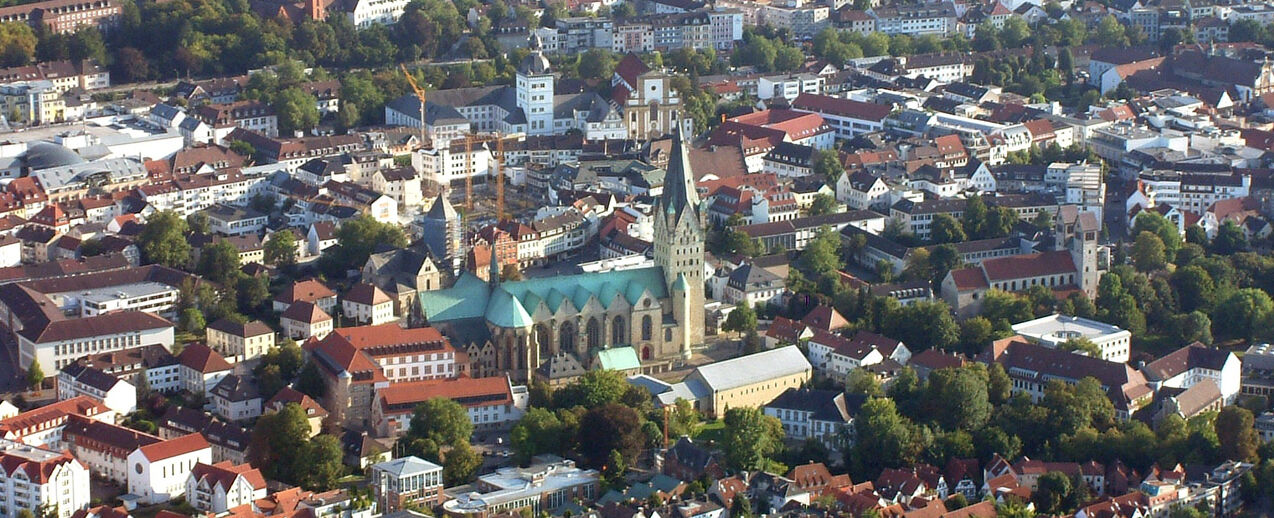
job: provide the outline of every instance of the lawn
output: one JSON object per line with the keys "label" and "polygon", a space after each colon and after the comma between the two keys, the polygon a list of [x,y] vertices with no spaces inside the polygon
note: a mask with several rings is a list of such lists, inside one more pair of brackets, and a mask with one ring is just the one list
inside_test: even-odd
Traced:
{"label": "lawn", "polygon": [[700,426],[694,437],[695,441],[704,442],[708,441],[719,442],[723,439],[725,424],[723,420],[717,420],[708,422]]}

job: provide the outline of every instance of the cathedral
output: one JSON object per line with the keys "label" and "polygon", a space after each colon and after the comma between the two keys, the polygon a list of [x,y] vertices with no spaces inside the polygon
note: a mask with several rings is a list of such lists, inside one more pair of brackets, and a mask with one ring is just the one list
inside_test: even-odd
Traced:
{"label": "cathedral", "polygon": [[691,346],[704,342],[704,228],[687,149],[679,131],[674,131],[673,147],[661,196],[655,204],[654,266],[628,270],[568,275],[519,281],[499,281],[499,271],[493,271],[488,282],[466,272],[449,289],[419,292],[411,314],[412,325],[431,325],[441,330],[457,349],[468,352],[472,376],[507,374],[516,382],[528,381],[536,369],[552,358],[569,356],[585,367],[595,352],[610,348],[632,346],[644,367],[662,365],[691,356]]}

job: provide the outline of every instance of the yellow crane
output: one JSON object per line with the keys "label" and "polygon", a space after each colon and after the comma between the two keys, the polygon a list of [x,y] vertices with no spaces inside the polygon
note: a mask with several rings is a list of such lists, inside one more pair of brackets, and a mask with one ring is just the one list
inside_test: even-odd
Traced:
{"label": "yellow crane", "polygon": [[508,137],[496,133],[494,134],[471,134],[464,136],[466,162],[465,181],[465,190],[466,208],[471,212],[473,208],[472,183],[472,174],[474,170],[474,160],[472,154],[473,145],[493,142],[497,145],[495,149],[496,167],[495,173],[497,186],[496,221],[502,221],[504,217],[504,178],[503,173],[504,149],[504,142]]}
{"label": "yellow crane", "polygon": [[400,64],[400,68],[404,74],[411,88],[414,92],[420,103],[420,146],[424,148],[427,144],[426,125],[425,115],[426,113],[426,94],[424,89],[419,86],[414,77],[403,64]]}

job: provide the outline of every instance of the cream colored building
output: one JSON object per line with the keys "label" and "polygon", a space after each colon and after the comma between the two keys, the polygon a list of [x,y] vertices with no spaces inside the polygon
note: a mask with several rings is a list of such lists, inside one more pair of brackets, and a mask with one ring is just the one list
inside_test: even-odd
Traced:
{"label": "cream colored building", "polygon": [[[694,399],[696,407],[710,415],[721,416],[730,408],[747,407],[762,407],[790,388],[799,388],[811,379],[812,367],[802,352],[795,345],[780,348],[700,366],[683,381],[671,387],[667,394],[687,399]],[[660,396],[661,401],[667,398]]]}
{"label": "cream colored building", "polygon": [[206,327],[206,339],[209,346],[231,362],[236,363],[240,361],[258,358],[270,350],[275,344],[275,333],[266,323],[259,321],[240,323],[225,319],[219,319]]}

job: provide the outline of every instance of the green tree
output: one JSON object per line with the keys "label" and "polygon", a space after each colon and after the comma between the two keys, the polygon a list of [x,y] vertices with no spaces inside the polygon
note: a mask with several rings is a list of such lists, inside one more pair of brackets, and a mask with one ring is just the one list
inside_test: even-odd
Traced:
{"label": "green tree", "polygon": [[1086,337],[1079,337],[1069,339],[1059,344],[1059,348],[1068,351],[1079,352],[1095,358],[1102,358],[1101,350],[1099,346]]}
{"label": "green tree", "polygon": [[240,259],[238,249],[227,240],[221,239],[214,243],[204,246],[199,255],[199,263],[196,271],[201,275],[210,280],[223,286],[234,286],[240,274]]}
{"label": "green tree", "polygon": [[300,452],[304,451],[309,438],[310,428],[305,412],[298,404],[290,403],[279,411],[261,416],[252,430],[251,446],[249,452],[253,465],[260,466],[264,475],[268,478],[296,484],[303,480],[304,475],[297,461]]}
{"label": "green tree", "polygon": [[1102,18],[1098,24],[1094,37],[1094,42],[1103,47],[1127,47],[1129,44],[1129,39],[1126,34],[1125,27],[1112,15],[1108,15]]}
{"label": "green tree", "polygon": [[598,469],[607,465],[611,450],[620,452],[628,466],[635,461],[646,441],[641,430],[641,418],[632,408],[616,403],[610,403],[588,411],[580,418],[578,433],[576,440],[577,450],[583,458],[587,466]]}
{"label": "green tree", "polygon": [[1181,310],[1187,312],[1199,309],[1206,311],[1211,309],[1215,302],[1216,286],[1210,274],[1204,269],[1197,265],[1190,265],[1178,269],[1173,272],[1170,283],[1176,292],[1176,296]]}
{"label": "green tree", "polygon": [[928,400],[931,404],[930,413],[945,430],[973,430],[982,426],[990,419],[992,408],[989,398],[986,371],[979,368],[963,367],[961,368],[946,368],[935,370],[930,374],[928,382]]}
{"label": "green tree", "polygon": [[1175,224],[1155,211],[1144,211],[1135,218],[1132,234],[1139,237],[1141,232],[1149,232],[1159,237],[1163,244],[1165,257],[1174,257],[1181,246],[1182,242],[1179,229]]}
{"label": "green tree", "polygon": [[1254,417],[1251,411],[1239,406],[1225,406],[1216,417],[1214,422],[1216,436],[1219,440],[1222,455],[1224,459],[1252,462],[1257,459],[1257,448],[1260,444],[1259,437],[1253,427],[1254,423]]}
{"label": "green tree", "polygon": [[882,395],[882,391],[878,380],[872,372],[864,368],[855,368],[846,375],[845,386],[846,392],[852,394],[861,394],[874,397],[878,397]]}
{"label": "green tree", "polygon": [[170,211],[160,211],[149,216],[146,223],[138,237],[138,245],[144,259],[147,263],[159,264],[174,268],[181,268],[186,266],[190,261],[191,248],[185,237],[187,226],[186,221],[176,214]]}
{"label": "green tree", "polygon": [[26,65],[34,59],[38,39],[30,25],[22,22],[5,22],[0,24],[0,65],[7,67]]}
{"label": "green tree", "polygon": [[1247,250],[1248,245],[1245,233],[1241,227],[1231,220],[1226,220],[1218,230],[1217,234],[1212,243],[1212,249],[1215,254],[1228,255]]}
{"label": "green tree", "polygon": [[912,424],[897,411],[894,401],[887,398],[871,398],[862,405],[855,423],[855,438],[852,458],[859,473],[877,473],[885,467],[895,467],[909,464],[915,460],[918,449],[913,434]]}
{"label": "green tree", "polygon": [[473,425],[465,408],[450,398],[436,397],[427,400],[415,407],[407,436],[412,440],[424,439],[440,446],[455,446],[462,443],[468,444],[473,431]]}
{"label": "green tree", "polygon": [[927,348],[947,349],[958,343],[960,330],[951,314],[949,306],[940,301],[923,301],[900,308],[887,315],[882,329],[883,333],[904,343],[911,349],[918,352]]}
{"label": "green tree", "polygon": [[986,221],[988,209],[983,199],[977,195],[968,197],[962,216],[963,222],[962,227],[964,231],[975,239],[980,239],[984,237]]}
{"label": "green tree", "polygon": [[750,304],[745,301],[737,306],[727,317],[722,326],[723,331],[740,333],[740,334],[756,330],[757,326],[757,316]]}
{"label": "green tree", "polygon": [[590,409],[613,403],[619,403],[626,400],[626,395],[635,387],[628,383],[625,377],[616,371],[596,369],[591,370],[557,391],[553,397],[555,405],[560,408],[568,408],[578,406]]}
{"label": "green tree", "polygon": [[443,477],[446,484],[450,487],[468,483],[482,463],[482,457],[475,452],[468,442],[459,442],[447,451],[443,465]]}
{"label": "green tree", "polygon": [[1211,331],[1212,321],[1204,312],[1197,310],[1186,314],[1173,316],[1171,330],[1175,335],[1175,343],[1191,343],[1197,341],[1204,344],[1212,344],[1213,336]]}
{"label": "green tree", "polygon": [[978,316],[964,320],[960,324],[960,348],[966,354],[972,356],[979,354],[996,336],[994,328],[990,320],[982,316]]}
{"label": "green tree", "polygon": [[1142,231],[1137,236],[1133,246],[1132,257],[1137,270],[1144,272],[1150,272],[1162,269],[1167,265],[1164,242],[1156,235],[1147,231]]}
{"label": "green tree", "polygon": [[270,235],[264,246],[264,255],[266,263],[279,267],[292,267],[296,262],[297,239],[295,234],[290,230],[281,230],[270,234]]}
{"label": "green tree", "polygon": [[834,149],[816,150],[811,168],[813,173],[823,178],[828,182],[836,182],[845,171],[838,151]]}
{"label": "green tree", "polygon": [[1057,471],[1050,471],[1041,476],[1037,483],[1037,489],[1032,496],[1037,509],[1046,513],[1055,514],[1064,511],[1063,504],[1069,496],[1072,490],[1071,480],[1064,473]]}
{"label": "green tree", "polygon": [[931,225],[931,241],[936,244],[953,243],[959,243],[967,240],[967,236],[960,222],[948,214],[938,214],[933,217]]}
{"label": "green tree", "polygon": [[801,266],[811,272],[816,273],[818,277],[835,273],[843,267],[839,252],[840,242],[838,233],[825,226],[819,230],[815,238],[809,241],[800,256]]}
{"label": "green tree", "polygon": [[764,468],[766,459],[782,450],[784,434],[781,423],[774,417],[764,415],[759,409],[749,407],[729,408],[724,415],[725,428],[722,443],[728,465],[733,469],[754,471]]}
{"label": "green tree", "polygon": [[26,379],[27,385],[29,389],[34,390],[39,389],[45,377],[45,375],[38,361],[34,359],[28,369],[27,368]]}
{"label": "green tree", "polygon": [[1011,325],[1032,319],[1034,313],[1028,300],[1018,295],[1000,290],[993,289],[984,294],[981,316],[985,317],[997,330],[1008,330]]}
{"label": "green tree", "polygon": [[329,248],[324,254],[341,272],[345,269],[359,269],[367,260],[373,250],[379,245],[400,248],[407,245],[407,239],[401,228],[395,225],[378,222],[370,216],[364,214],[343,222],[337,232],[338,246]]}
{"label": "green tree", "polygon": [[277,115],[279,130],[282,134],[290,134],[297,131],[307,131],[314,128],[319,123],[319,115],[316,98],[301,88],[293,86],[285,89],[278,93],[273,102],[272,107]]}
{"label": "green tree", "polygon": [[820,193],[815,195],[807,212],[811,216],[831,214],[836,207],[836,201],[834,197],[824,193]]}
{"label": "green tree", "polygon": [[305,444],[296,457],[296,465],[295,472],[300,478],[300,485],[309,491],[327,491],[337,487],[337,481],[344,475],[343,452],[339,440],[333,435],[320,434],[312,438]]}
{"label": "green tree", "polygon": [[179,325],[182,331],[196,335],[202,335],[206,327],[206,322],[203,313],[196,308],[191,308],[182,309],[179,319]]}
{"label": "green tree", "polygon": [[522,462],[529,462],[533,456],[545,453],[563,453],[565,441],[563,434],[563,425],[553,413],[543,408],[532,407],[527,412],[510,431],[510,440],[512,448],[517,452]]}
{"label": "green tree", "polygon": [[1214,329],[1214,334],[1234,338],[1251,339],[1268,334],[1272,313],[1274,313],[1274,301],[1263,291],[1253,288],[1245,288],[1235,292],[1218,305],[1212,319],[1215,324],[1220,324],[1219,329]]}

